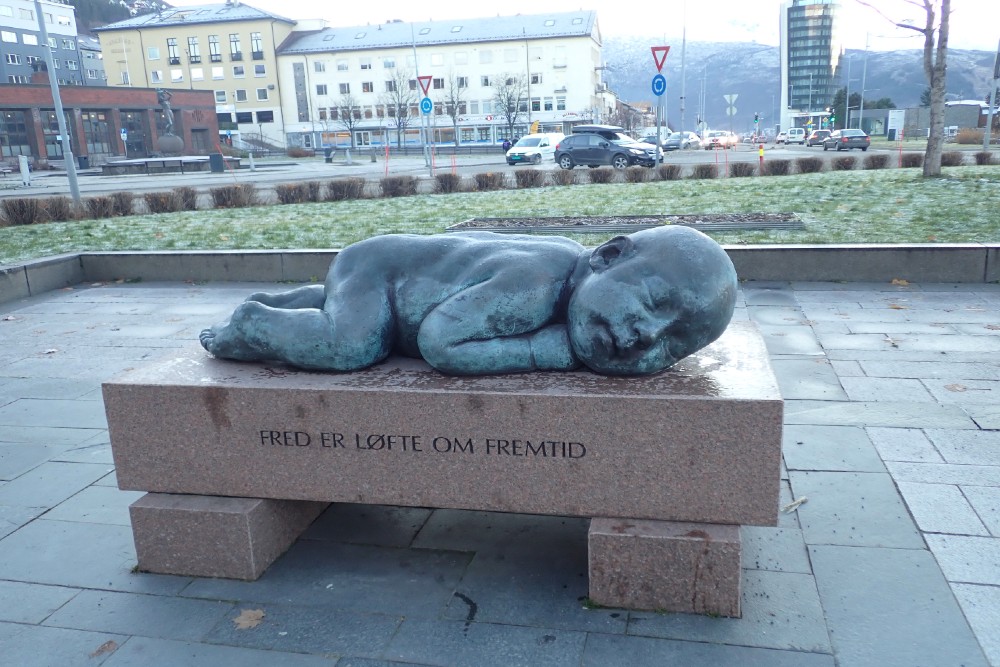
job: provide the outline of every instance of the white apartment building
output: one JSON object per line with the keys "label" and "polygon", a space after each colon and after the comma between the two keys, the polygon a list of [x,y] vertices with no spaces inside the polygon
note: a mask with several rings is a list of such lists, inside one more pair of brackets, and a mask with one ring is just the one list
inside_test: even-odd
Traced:
{"label": "white apartment building", "polygon": [[[490,144],[527,133],[532,126],[538,131],[568,131],[573,124],[601,121],[613,98],[601,78],[601,38],[595,11],[573,12],[406,23],[397,21],[374,25],[326,28],[313,32],[293,32],[278,49],[277,62],[286,145],[313,148],[332,145],[345,146],[358,146],[415,145],[421,143],[421,127],[426,123],[428,141],[450,144]],[[498,85],[517,92],[517,116],[511,133],[510,113],[496,107]],[[427,77],[430,113],[421,113],[423,92],[417,79]]]}

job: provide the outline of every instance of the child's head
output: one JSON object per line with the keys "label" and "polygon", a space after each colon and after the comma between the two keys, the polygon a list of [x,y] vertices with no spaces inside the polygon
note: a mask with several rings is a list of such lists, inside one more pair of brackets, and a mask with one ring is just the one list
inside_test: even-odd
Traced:
{"label": "child's head", "polygon": [[733,314],[737,288],[737,277],[732,262],[721,247],[706,235],[686,227],[664,226],[614,238],[593,251],[590,260],[592,272],[575,289],[569,304],[567,325],[573,351],[583,364],[596,372],[615,375],[642,375],[661,371],[712,342],[723,333]]}

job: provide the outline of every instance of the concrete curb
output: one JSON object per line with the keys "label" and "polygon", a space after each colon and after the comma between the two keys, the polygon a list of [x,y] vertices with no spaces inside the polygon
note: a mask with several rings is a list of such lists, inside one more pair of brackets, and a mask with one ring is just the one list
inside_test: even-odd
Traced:
{"label": "concrete curb", "polygon": [[[145,281],[321,282],[338,249],[314,250],[260,250],[148,252],[91,252],[52,256],[15,265],[0,266],[0,303],[42,294],[49,291],[82,283],[118,280]],[[987,283],[1000,281],[1000,244],[954,244],[858,245],[724,246],[733,261],[740,279],[746,281],[803,281],[888,282],[896,278],[912,282]]]}

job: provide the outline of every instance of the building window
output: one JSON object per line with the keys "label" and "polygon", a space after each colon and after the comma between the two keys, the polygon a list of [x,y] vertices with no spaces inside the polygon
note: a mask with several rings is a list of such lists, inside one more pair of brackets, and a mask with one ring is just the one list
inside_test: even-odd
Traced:
{"label": "building window", "polygon": [[19,18],[26,20],[34,20],[34,14],[33,10],[21,8],[19,10]]}
{"label": "building window", "polygon": [[360,70],[368,70],[372,69],[372,60],[369,56],[365,58],[360,58]]}
{"label": "building window", "polygon": [[530,83],[533,85],[542,84],[542,73],[532,73],[530,79]]}
{"label": "building window", "polygon": [[25,75],[8,75],[8,82],[12,84],[25,84],[29,83],[29,78]]}
{"label": "building window", "polygon": [[62,39],[62,48],[66,50],[76,50],[76,43],[74,39]]}
{"label": "building window", "polygon": [[[236,112],[236,122],[239,124],[249,124],[253,122],[253,116],[252,112]],[[243,99],[245,102],[246,96],[245,91],[242,91],[244,93]],[[241,92],[241,91],[237,91],[237,93]]]}
{"label": "building window", "polygon": [[227,101],[227,96],[226,91],[222,90],[215,90],[215,100],[217,104],[225,104]]}
{"label": "building window", "polygon": [[266,69],[265,65],[261,64],[256,64],[258,65],[254,65],[254,76],[259,78],[266,76]]}
{"label": "building window", "polygon": [[13,17],[13,9],[9,6],[4,5],[0,5],[0,16]]}
{"label": "building window", "polygon": [[0,31],[0,39],[4,42],[9,42],[14,43],[18,42],[16,33],[9,31]]}
{"label": "building window", "polygon": [[456,80],[458,89],[463,89],[468,87],[468,77],[462,76],[458,76]]}
{"label": "building window", "polygon": [[415,79],[409,79],[408,84],[409,90],[413,91],[417,90],[417,80]]}
{"label": "building window", "polygon": [[199,67],[195,68],[191,68],[190,72],[192,81],[199,81],[204,80],[204,73],[203,68]]}
{"label": "building window", "polygon": [[385,83],[385,92],[389,93],[396,92],[396,82],[393,80],[386,80]]}
{"label": "building window", "polygon": [[242,55],[240,35],[232,32],[229,36],[231,61],[242,61]]}
{"label": "building window", "polygon": [[55,69],[60,69],[61,65],[60,66],[60,61],[57,59],[53,59],[53,64]]}
{"label": "building window", "polygon": [[443,54],[438,53],[431,55],[431,66],[442,66],[444,63],[444,58]]}
{"label": "building window", "polygon": [[566,111],[566,97],[556,97],[556,111]]}
{"label": "building window", "polygon": [[18,54],[7,53],[5,58],[7,63],[13,65],[18,65],[22,64],[21,58],[22,57]]}
{"label": "building window", "polygon": [[553,98],[549,97],[545,97],[543,100],[543,110],[548,111],[553,111]]}
{"label": "building window", "polygon": [[163,72],[160,70],[151,70],[151,79],[152,83],[157,84],[162,83],[163,79]]}
{"label": "building window", "polygon": [[374,92],[374,87],[373,82],[362,82],[362,92],[366,93],[370,93]]}
{"label": "building window", "polygon": [[188,49],[188,54],[190,63],[196,64],[201,62],[200,47],[196,36],[187,37]]}
{"label": "building window", "polygon": [[345,59],[338,59],[336,62],[336,67],[337,71],[348,71],[348,61]]}
{"label": "building window", "polygon": [[97,70],[92,69],[88,69],[87,72],[87,78],[90,79],[97,79]]}
{"label": "building window", "polygon": [[66,64],[68,69],[71,70],[77,70],[79,69],[79,65],[77,61],[73,60],[66,60]]}
{"label": "building window", "polygon": [[180,64],[180,60],[178,48],[178,43],[176,38],[167,38],[167,44],[169,64],[174,65]]}
{"label": "building window", "polygon": [[262,43],[262,35],[258,32],[253,32],[251,35],[251,42],[252,58],[255,60],[263,60],[264,58]]}
{"label": "building window", "polygon": [[[235,102],[247,102],[247,91],[244,89],[236,89],[235,92]],[[239,121],[239,113],[237,113],[237,122],[250,122],[248,121]]]}
{"label": "building window", "polygon": [[393,69],[396,67],[395,58],[391,57],[385,57],[383,60],[383,65],[385,69]]}
{"label": "building window", "polygon": [[440,90],[444,89],[444,78],[433,78],[432,83],[432,87],[436,90]]}
{"label": "building window", "polygon": [[269,111],[257,111],[257,123],[274,123],[273,111],[267,110]]}
{"label": "building window", "polygon": [[314,61],[314,72],[319,73],[324,73],[326,70],[326,65],[325,61]]}
{"label": "building window", "polygon": [[259,101],[266,101],[268,98],[268,92],[267,88],[256,88],[256,99]]}
{"label": "building window", "polygon": [[126,86],[131,85],[130,77],[128,72],[121,72],[121,84]]}
{"label": "building window", "polygon": [[212,70],[212,78],[215,80],[219,80],[224,79],[224,68],[221,66],[213,66],[211,72]]}
{"label": "building window", "polygon": [[210,35],[208,40],[210,55],[210,61],[214,63],[222,61],[221,48],[219,37],[218,35]]}
{"label": "building window", "polygon": [[316,84],[316,94],[319,96],[327,96],[328,92],[327,84]]}
{"label": "building window", "polygon": [[160,55],[160,51],[159,47],[151,46],[147,48],[147,60],[159,60],[161,56]]}
{"label": "building window", "polygon": [[175,83],[182,82],[184,79],[183,74],[183,70],[179,69],[171,69],[170,72],[171,78],[171,82]]}
{"label": "building window", "polygon": [[[22,44],[29,45],[38,46],[38,39],[36,35],[26,34],[22,34]],[[55,38],[50,38],[49,42],[50,48],[54,49],[57,48]],[[13,41],[17,42],[16,41],[16,35]]]}
{"label": "building window", "polygon": [[233,74],[234,78],[241,78],[245,77],[245,67],[241,65],[236,65],[238,66],[233,66]]}
{"label": "building window", "polygon": [[482,75],[481,78],[481,87],[490,87],[491,85],[491,81],[489,76],[487,75]]}
{"label": "building window", "polygon": [[350,94],[350,88],[349,83],[340,83],[339,86],[339,90],[340,94]]}

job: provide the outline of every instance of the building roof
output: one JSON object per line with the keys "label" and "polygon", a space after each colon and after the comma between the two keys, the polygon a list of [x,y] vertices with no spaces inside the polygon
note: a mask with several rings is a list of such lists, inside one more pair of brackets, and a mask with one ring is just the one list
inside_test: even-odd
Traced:
{"label": "building roof", "polygon": [[244,4],[236,0],[222,4],[211,4],[172,8],[166,8],[161,11],[137,16],[94,29],[95,32],[125,29],[135,29],[211,23],[224,23],[262,19],[276,20],[294,24],[294,21]]}
{"label": "building roof", "polygon": [[584,37],[592,35],[600,43],[595,11],[580,10],[572,12],[490,17],[486,18],[440,20],[413,23],[397,21],[363,26],[326,28],[320,31],[305,33],[293,33],[278,50],[279,54],[313,53],[453,44],[567,37]]}

